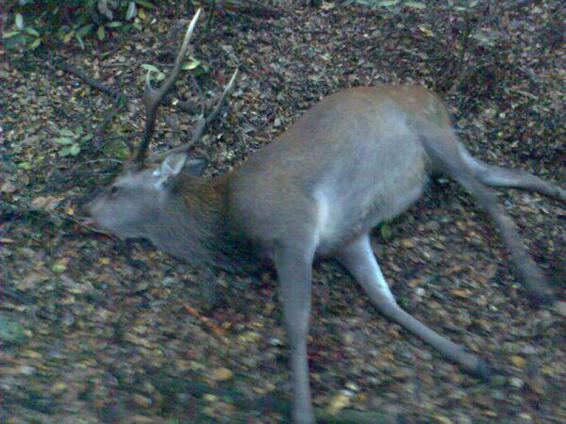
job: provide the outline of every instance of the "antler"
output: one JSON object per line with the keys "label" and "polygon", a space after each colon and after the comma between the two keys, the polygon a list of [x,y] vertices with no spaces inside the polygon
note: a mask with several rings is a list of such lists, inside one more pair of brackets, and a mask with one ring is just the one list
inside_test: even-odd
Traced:
{"label": "antler", "polygon": [[155,122],[158,108],[165,95],[171,88],[177,79],[184,59],[186,55],[193,32],[201,12],[201,9],[198,9],[191,21],[187,30],[181,47],[175,61],[174,67],[170,74],[160,88],[156,90],[152,87],[149,76],[149,71],[146,77],[146,87],[144,99],[146,110],[146,119],[143,138],[135,155],[134,160],[139,163],[143,163],[149,144],[154,132],[155,126]]}
{"label": "antler", "polygon": [[238,74],[238,69],[236,69],[233,74],[228,84],[226,85],[222,94],[218,100],[214,109],[208,116],[205,116],[204,111],[202,111],[191,139],[191,142],[184,145],[187,149],[199,140],[203,134],[208,124],[215,120],[221,109],[225,99],[227,95],[231,90],[234,84],[236,78]]}
{"label": "antler", "polygon": [[[204,102],[201,95],[201,113],[194,129],[190,142],[180,145],[161,154],[156,155],[151,159],[157,161],[163,159],[164,157],[174,153],[179,153],[188,151],[203,135],[207,127],[218,115],[228,94],[233,87],[234,83],[239,71],[236,69],[232,75],[229,82],[225,87],[214,108],[210,114],[206,115],[205,112]],[[193,84],[197,87],[197,90],[201,93],[197,82],[193,80]]]}

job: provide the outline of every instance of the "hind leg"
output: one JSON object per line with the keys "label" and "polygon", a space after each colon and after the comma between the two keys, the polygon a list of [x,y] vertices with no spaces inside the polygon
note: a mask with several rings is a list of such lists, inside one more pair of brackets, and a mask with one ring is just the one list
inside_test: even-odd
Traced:
{"label": "hind leg", "polygon": [[463,167],[456,168],[453,164],[445,164],[450,175],[461,184],[473,195],[494,221],[511,255],[511,258],[519,275],[519,278],[527,289],[532,299],[536,303],[551,303],[555,300],[552,292],[548,286],[545,277],[537,265],[529,255],[518,233],[516,226],[511,218],[499,204],[493,191],[484,185],[475,177],[471,171]]}
{"label": "hind leg", "polygon": [[379,267],[370,245],[369,235],[364,235],[341,250],[337,256],[340,261],[365,290],[374,306],[385,316],[392,321],[400,325],[424,341],[443,354],[449,359],[460,365],[465,370],[478,376],[487,377],[488,368],[479,358],[466,352],[462,347],[437,333],[413,317],[398,306]]}
{"label": "hind leg", "polygon": [[[518,233],[516,226],[511,218],[499,204],[493,191],[482,182],[482,178],[494,185],[501,185],[505,182],[507,186],[517,186],[523,188],[528,188],[517,177],[517,173],[507,172],[506,176],[515,175],[506,181],[502,172],[489,171],[488,166],[472,158],[458,141],[451,129],[441,128],[421,122],[422,142],[435,168],[453,178],[465,187],[476,199],[494,221],[510,254],[520,279],[527,289],[532,301],[537,304],[554,302],[554,297],[546,282],[545,277],[536,264],[530,257]],[[544,192],[540,185],[536,191]],[[532,175],[532,179],[543,182]],[[561,198],[561,193],[557,192],[557,198]],[[488,172],[483,172],[484,177],[479,177],[483,170]]]}
{"label": "hind leg", "polygon": [[529,173],[521,170],[509,169],[497,166],[489,165],[471,156],[463,146],[460,144],[458,145],[462,158],[479,180],[487,186],[516,188],[538,193],[566,203],[566,191],[558,186]]}

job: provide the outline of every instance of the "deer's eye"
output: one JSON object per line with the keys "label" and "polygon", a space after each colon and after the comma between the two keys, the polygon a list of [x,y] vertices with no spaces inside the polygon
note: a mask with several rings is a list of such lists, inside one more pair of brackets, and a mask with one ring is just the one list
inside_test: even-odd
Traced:
{"label": "deer's eye", "polygon": [[116,186],[112,186],[110,190],[110,194],[113,196],[115,196],[118,192],[118,187]]}

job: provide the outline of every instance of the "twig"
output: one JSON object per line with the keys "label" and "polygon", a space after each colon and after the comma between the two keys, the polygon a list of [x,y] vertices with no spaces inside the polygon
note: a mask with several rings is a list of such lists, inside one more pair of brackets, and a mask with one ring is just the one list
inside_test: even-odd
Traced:
{"label": "twig", "polygon": [[117,90],[111,88],[94,79],[87,75],[83,71],[72,65],[60,61],[55,63],[55,66],[68,73],[73,75],[77,77],[92,87],[95,88],[105,94],[109,95],[118,99],[123,99],[124,103],[127,99],[127,96]]}
{"label": "twig", "polygon": [[192,316],[196,318],[206,326],[216,335],[221,337],[225,337],[226,335],[225,331],[220,327],[208,318],[202,315],[194,308],[188,305],[184,305],[186,311]]}

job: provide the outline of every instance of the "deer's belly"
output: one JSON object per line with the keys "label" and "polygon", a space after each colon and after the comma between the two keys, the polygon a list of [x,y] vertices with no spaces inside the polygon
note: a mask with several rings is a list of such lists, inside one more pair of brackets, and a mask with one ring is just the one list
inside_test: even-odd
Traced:
{"label": "deer's belly", "polygon": [[373,228],[382,222],[390,220],[401,214],[417,201],[424,191],[428,183],[428,179],[419,178],[409,182],[393,190],[384,190],[382,186],[370,191],[365,195],[353,196],[342,202],[322,192],[317,192],[316,197],[318,204],[318,224],[317,233],[318,239],[317,256],[330,256],[334,254],[346,245],[360,236],[368,233]]}

